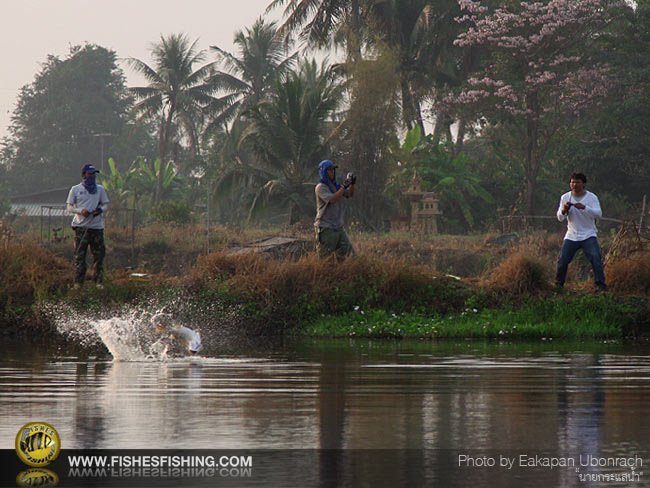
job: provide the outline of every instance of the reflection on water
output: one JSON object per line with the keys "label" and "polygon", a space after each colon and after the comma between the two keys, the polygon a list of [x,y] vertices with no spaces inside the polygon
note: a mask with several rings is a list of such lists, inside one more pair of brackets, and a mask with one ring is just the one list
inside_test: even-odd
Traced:
{"label": "reflection on water", "polygon": [[[640,347],[608,344],[510,344],[459,342],[310,341],[278,347],[263,353],[248,352],[215,358],[195,357],[165,361],[115,362],[109,359],[35,355],[15,343],[2,345],[0,364],[0,448],[12,448],[17,428],[32,420],[46,421],[56,427],[66,448],[112,448],[309,449],[423,449],[420,462],[430,466],[458,466],[457,452],[490,452],[494,455],[547,452],[554,456],[641,456],[649,462],[650,419],[646,413],[650,398],[650,359]],[[556,486],[577,484],[576,475],[564,469],[545,472]],[[507,472],[501,471],[493,481],[509,487]],[[454,485],[437,471],[432,479]],[[332,469],[326,462],[321,469]]]}

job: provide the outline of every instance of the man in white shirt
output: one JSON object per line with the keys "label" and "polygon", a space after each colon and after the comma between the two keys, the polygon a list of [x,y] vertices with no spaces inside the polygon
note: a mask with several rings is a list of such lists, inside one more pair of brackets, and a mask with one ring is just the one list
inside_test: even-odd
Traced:
{"label": "man in white shirt", "polygon": [[75,232],[75,254],[74,258],[76,270],[76,287],[82,286],[85,280],[87,266],[86,261],[87,249],[90,247],[94,262],[94,282],[98,287],[102,287],[103,275],[103,262],[105,254],[104,231],[104,223],[103,214],[106,210],[109,201],[105,190],[103,186],[96,184],[95,177],[99,171],[91,164],[85,164],[82,169],[82,182],[72,187],[69,193],[67,201],[67,211],[74,214],[72,222],[72,227]]}
{"label": "man in white shirt", "polygon": [[597,230],[595,224],[595,220],[602,217],[602,213],[599,201],[596,195],[584,189],[588,178],[582,173],[573,173],[570,178],[570,185],[571,191],[562,195],[557,212],[557,217],[559,221],[567,220],[567,229],[557,262],[556,279],[556,285],[561,288],[566,280],[568,266],[578,250],[582,249],[592,265],[595,283],[599,290],[606,290],[605,278],[600,249],[597,239]]}

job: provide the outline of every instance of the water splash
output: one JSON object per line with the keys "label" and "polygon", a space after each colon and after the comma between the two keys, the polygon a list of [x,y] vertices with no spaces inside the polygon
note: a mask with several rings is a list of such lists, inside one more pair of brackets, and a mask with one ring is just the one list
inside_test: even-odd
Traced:
{"label": "water splash", "polygon": [[106,320],[98,320],[94,325],[96,332],[115,360],[120,361],[138,361],[149,357],[146,344],[140,337],[142,330],[143,321],[130,318],[124,318],[117,317]]}
{"label": "water splash", "polygon": [[107,348],[115,361],[133,362],[138,361],[165,361],[173,357],[173,353],[176,349],[169,339],[168,335],[162,335],[157,332],[151,320],[152,316],[161,310],[152,311],[137,309],[126,311],[107,318],[94,318],[75,311],[58,308],[53,314],[54,322],[59,332],[84,347],[91,347],[103,345]]}

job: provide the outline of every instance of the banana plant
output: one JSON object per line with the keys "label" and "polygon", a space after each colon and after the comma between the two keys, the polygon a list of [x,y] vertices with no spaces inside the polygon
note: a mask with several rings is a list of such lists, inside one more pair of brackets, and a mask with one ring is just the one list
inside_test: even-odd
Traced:
{"label": "banana plant", "polygon": [[120,172],[114,159],[109,157],[108,161],[110,173],[102,179],[102,184],[108,193],[111,203],[114,208],[128,208],[127,198],[131,195],[133,195],[133,189],[132,185],[133,179],[133,173],[130,167],[126,172]]}
{"label": "banana plant", "polygon": [[[108,193],[111,200],[117,208],[128,208],[127,198],[140,201],[141,210],[147,209],[151,206],[157,186],[161,163],[159,158],[151,162],[138,156],[126,171],[120,172],[113,158],[109,159],[110,174],[101,181]],[[174,196],[183,185],[185,181],[178,176],[172,162],[170,160],[163,168],[163,179],[162,186],[164,198],[169,199]]]}

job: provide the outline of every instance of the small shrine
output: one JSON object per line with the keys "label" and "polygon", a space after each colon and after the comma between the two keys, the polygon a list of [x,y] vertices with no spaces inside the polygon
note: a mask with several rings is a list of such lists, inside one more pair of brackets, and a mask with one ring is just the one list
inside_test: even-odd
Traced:
{"label": "small shrine", "polygon": [[427,235],[438,233],[437,222],[437,216],[441,214],[439,207],[439,201],[436,194],[432,192],[421,191],[422,181],[415,172],[414,177],[404,194],[408,196],[410,201],[411,212],[409,228],[411,232],[416,232]]}

